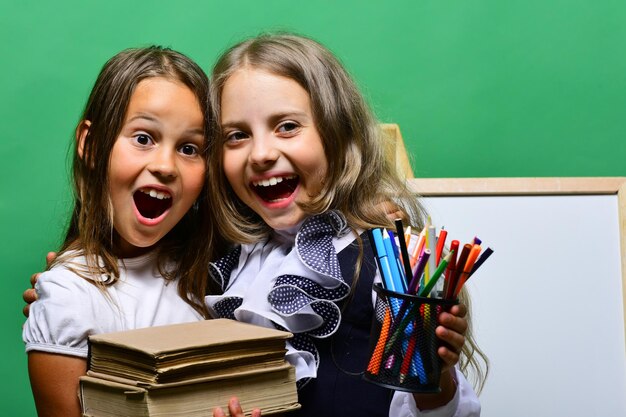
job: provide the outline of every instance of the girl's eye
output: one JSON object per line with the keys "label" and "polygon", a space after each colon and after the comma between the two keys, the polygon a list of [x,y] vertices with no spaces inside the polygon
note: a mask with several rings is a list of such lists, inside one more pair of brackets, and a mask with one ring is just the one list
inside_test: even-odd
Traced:
{"label": "girl's eye", "polygon": [[278,127],[278,131],[283,133],[292,132],[298,128],[299,126],[297,123],[289,121],[283,123]]}
{"label": "girl's eye", "polygon": [[135,136],[135,142],[140,145],[145,146],[146,146],[152,143],[152,139],[149,135],[145,134],[139,134]]}
{"label": "girl's eye", "polygon": [[239,131],[234,131],[236,132],[232,132],[225,135],[225,141],[230,142],[234,142],[246,139],[249,136],[243,132]]}
{"label": "girl's eye", "polygon": [[190,144],[186,144],[180,147],[180,152],[185,155],[189,156],[193,156],[199,154],[198,146]]}

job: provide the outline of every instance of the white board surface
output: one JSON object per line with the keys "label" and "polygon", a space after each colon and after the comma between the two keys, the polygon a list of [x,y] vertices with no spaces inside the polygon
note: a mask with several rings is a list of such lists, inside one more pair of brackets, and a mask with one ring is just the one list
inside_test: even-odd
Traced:
{"label": "white board surface", "polygon": [[472,320],[477,341],[490,360],[490,373],[484,390],[480,398],[484,417],[555,417],[626,416],[626,364],[618,196],[614,195],[523,195],[424,197],[423,201],[435,225],[448,229],[448,241],[458,239],[463,245],[476,235],[495,252],[467,284],[473,303]]}

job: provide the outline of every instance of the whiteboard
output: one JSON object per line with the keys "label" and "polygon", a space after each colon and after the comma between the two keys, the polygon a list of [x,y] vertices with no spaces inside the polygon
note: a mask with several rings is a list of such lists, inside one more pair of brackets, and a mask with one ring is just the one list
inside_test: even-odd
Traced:
{"label": "whiteboard", "polygon": [[490,360],[490,373],[480,398],[484,417],[555,417],[626,416],[626,346],[624,332],[624,292],[623,279],[624,237],[619,233],[625,224],[623,211],[626,178],[613,178],[582,189],[564,190],[559,179],[540,180],[540,186],[529,189],[528,185],[537,179],[514,179],[503,185],[503,179],[459,180],[446,181],[455,188],[442,189],[427,180],[410,180],[412,188],[421,195],[434,224],[448,230],[448,242],[457,238],[463,245],[477,236],[495,252],[467,284],[473,304],[472,318],[476,340]]}

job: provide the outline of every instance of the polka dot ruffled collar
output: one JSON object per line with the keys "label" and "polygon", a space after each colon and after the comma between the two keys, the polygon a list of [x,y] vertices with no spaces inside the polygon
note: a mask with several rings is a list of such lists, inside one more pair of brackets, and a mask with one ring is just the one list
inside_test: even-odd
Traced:
{"label": "polka dot ruffled collar", "polygon": [[342,314],[336,302],[348,296],[350,288],[342,276],[333,242],[349,232],[344,216],[335,210],[304,219],[293,239],[285,239],[286,234],[281,232],[280,237],[253,244],[241,245],[225,257],[211,264],[211,277],[220,284],[223,291],[223,295],[206,297],[207,304],[215,316],[229,318],[260,325],[287,330],[295,334],[288,344],[287,359],[296,365],[296,378],[301,379],[315,376],[319,357],[312,339],[329,337],[338,329]]}

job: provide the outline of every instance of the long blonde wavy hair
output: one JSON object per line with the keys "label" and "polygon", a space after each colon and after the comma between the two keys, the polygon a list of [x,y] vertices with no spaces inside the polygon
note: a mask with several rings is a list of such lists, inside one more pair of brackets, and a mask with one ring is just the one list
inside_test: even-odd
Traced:
{"label": "long blonde wavy hair", "polygon": [[[323,142],[328,168],[321,192],[301,208],[308,214],[318,214],[330,209],[342,211],[353,231],[377,227],[393,227],[393,223],[382,208],[381,202],[393,202],[402,210],[415,228],[420,229],[424,226],[425,212],[419,201],[386,158],[384,151],[386,138],[357,86],[339,60],[326,48],[312,39],[294,34],[263,34],[235,45],[222,54],[213,69],[210,99],[215,140],[210,154],[209,171],[209,190],[213,195],[212,200],[222,202],[214,206],[216,216],[224,221],[219,223],[220,231],[231,242],[250,243],[266,237],[272,232],[269,226],[237,197],[226,179],[223,169],[223,135],[219,127],[222,91],[231,74],[242,68],[257,69],[296,81],[309,95],[315,125]],[[462,351],[460,366],[465,374],[469,367],[478,391],[482,390],[488,367],[487,358],[477,346],[470,329],[466,335],[467,341]],[[469,307],[468,296],[464,291],[460,299]]]}

